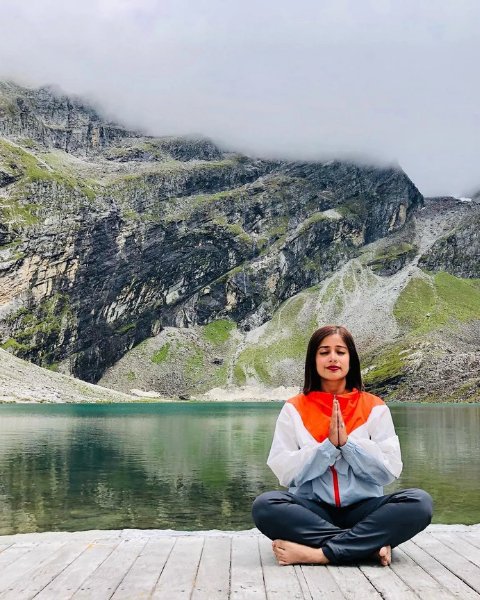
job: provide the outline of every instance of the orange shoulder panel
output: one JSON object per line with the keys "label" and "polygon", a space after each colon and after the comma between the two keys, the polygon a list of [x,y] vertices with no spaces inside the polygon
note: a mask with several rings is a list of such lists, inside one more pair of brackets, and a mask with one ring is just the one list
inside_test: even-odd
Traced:
{"label": "orange shoulder panel", "polygon": [[[305,395],[301,393],[287,401],[295,407],[299,414],[305,427],[316,440],[320,442],[324,441],[328,436],[332,411],[333,394],[315,391]],[[381,399],[367,392],[359,392],[355,390],[337,396],[348,435],[367,421],[373,408],[385,404]]]}
{"label": "orange shoulder panel", "polygon": [[372,409],[376,406],[384,405],[384,402],[378,397],[366,392],[360,392],[358,400],[353,406],[348,405],[342,412],[348,435],[356,429],[366,423],[371,413]]}
{"label": "orange shoulder panel", "polygon": [[312,394],[305,395],[302,393],[288,400],[296,409],[300,416],[305,427],[314,438],[320,442],[324,441],[328,436],[331,417],[331,403],[325,402],[320,403],[310,398]]}

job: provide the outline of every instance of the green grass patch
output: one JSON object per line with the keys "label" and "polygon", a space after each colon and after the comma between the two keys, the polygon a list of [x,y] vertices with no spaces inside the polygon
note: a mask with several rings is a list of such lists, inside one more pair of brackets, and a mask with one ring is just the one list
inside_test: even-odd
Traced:
{"label": "green grass patch", "polygon": [[115,333],[121,335],[122,335],[135,328],[136,327],[136,323],[128,323],[115,330]]}
{"label": "green grass patch", "polygon": [[433,282],[424,278],[415,278],[410,280],[406,287],[402,291],[394,307],[394,315],[398,323],[402,326],[408,329],[415,330],[423,326],[428,318],[426,315],[431,315],[434,310],[436,302],[436,294]]}
{"label": "green grass patch", "polygon": [[270,385],[274,383],[271,374],[276,363],[286,359],[290,359],[303,361],[310,336],[317,327],[315,315],[311,318],[309,323],[300,322],[300,314],[305,306],[306,298],[304,293],[284,302],[276,312],[267,327],[264,338],[261,343],[245,349],[239,356],[234,368],[234,380],[240,385],[244,385],[246,380],[246,373],[256,374],[261,382]]}
{"label": "green grass patch", "polygon": [[226,218],[218,216],[212,219],[212,221],[215,225],[224,229],[227,231],[234,237],[245,244],[249,245],[253,245],[253,240],[251,236],[237,223],[232,223],[228,222]]}
{"label": "green grass patch", "polygon": [[342,205],[335,207],[335,210],[340,213],[343,217],[348,218],[353,218],[357,220],[365,221],[368,216],[368,208],[365,201],[359,198],[354,198],[356,199],[351,199],[343,203]]}
{"label": "green grass patch", "polygon": [[418,250],[415,245],[405,242],[400,242],[402,243],[392,245],[382,249],[375,254],[374,260],[382,261],[394,259],[405,254]]}
{"label": "green grass patch", "polygon": [[324,221],[329,221],[331,220],[321,212],[317,212],[312,215],[303,221],[299,229],[299,233],[303,233],[317,223]]}
{"label": "green grass patch", "polygon": [[40,222],[36,212],[38,209],[38,205],[32,203],[30,204],[23,204],[16,199],[10,198],[0,197],[0,219],[5,223],[23,226],[30,226]]}
{"label": "green grass patch", "polygon": [[48,365],[53,362],[51,355],[52,342],[68,324],[69,320],[73,318],[68,295],[58,293],[46,299],[39,305],[33,309],[21,308],[13,315],[9,315],[6,322],[13,327],[14,332],[10,339],[4,345],[4,349],[10,349],[19,356],[23,356],[32,351],[39,352],[41,365]]}
{"label": "green grass patch", "polygon": [[215,369],[212,379],[212,386],[217,387],[223,387],[227,385],[228,381],[228,365],[226,361],[222,365],[218,365]]}
{"label": "green grass patch", "polygon": [[151,362],[155,363],[156,364],[160,364],[166,361],[168,357],[170,351],[171,345],[168,341],[167,343],[163,345],[160,349],[151,356]]}
{"label": "green grass patch", "polygon": [[409,348],[403,343],[387,347],[381,350],[379,354],[371,355],[366,356],[363,362],[366,366],[374,367],[367,371],[363,378],[364,382],[367,387],[373,387],[387,383],[399,377],[403,374],[409,354]]}
{"label": "green grass patch", "polygon": [[453,321],[466,322],[479,319],[480,311],[480,288],[477,280],[469,280],[456,277],[445,272],[439,272],[428,279],[422,278],[416,278],[411,280],[402,292],[394,308],[394,315],[400,325],[409,330],[419,333],[426,333],[440,326]]}
{"label": "green grass patch", "polygon": [[202,333],[205,339],[209,342],[215,345],[220,345],[227,341],[230,337],[231,332],[236,328],[235,322],[225,319],[220,319],[210,323],[203,327]]}
{"label": "green grass patch", "polygon": [[387,266],[394,261],[403,257],[409,258],[414,256],[418,250],[416,246],[405,242],[391,245],[376,252],[373,257],[366,264],[371,267],[375,271],[381,270],[382,266]]}
{"label": "green grass patch", "polygon": [[5,140],[0,139],[0,164],[5,164],[10,167],[10,173],[13,170],[15,174],[23,176],[22,182],[22,186],[42,181],[53,182],[71,189],[77,189],[84,195],[90,199],[94,198],[96,194],[91,180],[85,180],[72,174],[66,166],[62,165],[57,156],[53,154],[45,154],[45,160],[41,161],[32,153]]}
{"label": "green grass patch", "polygon": [[335,296],[338,292],[338,278],[334,276],[332,280],[328,285],[323,295],[323,300],[325,303],[331,301]]}
{"label": "green grass patch", "polygon": [[190,354],[186,360],[185,365],[185,374],[194,380],[199,374],[203,373],[204,369],[204,353],[202,349],[197,347],[190,347]]}
{"label": "green grass patch", "polygon": [[344,273],[343,278],[343,286],[346,291],[350,293],[351,293],[355,290],[356,286],[356,280],[351,268],[350,268]]}
{"label": "green grass patch", "polygon": [[1,346],[2,349],[6,351],[12,350],[14,354],[24,352],[29,350],[29,345],[18,342],[15,338],[8,338]]}

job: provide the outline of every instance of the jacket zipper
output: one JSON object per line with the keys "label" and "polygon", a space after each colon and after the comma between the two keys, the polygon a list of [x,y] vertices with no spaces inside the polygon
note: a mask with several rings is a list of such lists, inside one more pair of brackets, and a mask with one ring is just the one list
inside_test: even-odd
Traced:
{"label": "jacket zipper", "polygon": [[338,475],[336,470],[334,466],[329,467],[332,473],[335,503],[336,507],[340,507],[341,505],[340,494],[338,480]]}

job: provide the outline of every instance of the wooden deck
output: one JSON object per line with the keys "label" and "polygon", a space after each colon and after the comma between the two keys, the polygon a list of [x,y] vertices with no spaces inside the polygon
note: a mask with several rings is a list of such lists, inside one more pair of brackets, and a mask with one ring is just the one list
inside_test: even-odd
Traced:
{"label": "wooden deck", "polygon": [[323,566],[279,567],[274,560],[269,541],[255,530],[231,533],[217,531],[192,533],[150,530],[95,531],[71,533],[52,533],[0,536],[0,598],[58,600],[70,598],[99,600],[108,599],[218,600],[225,599],[245,600],[342,599],[409,599],[436,600],[457,598],[463,600],[480,599],[480,526],[446,526],[436,525],[394,550],[392,566],[381,567],[373,563],[347,567]]}

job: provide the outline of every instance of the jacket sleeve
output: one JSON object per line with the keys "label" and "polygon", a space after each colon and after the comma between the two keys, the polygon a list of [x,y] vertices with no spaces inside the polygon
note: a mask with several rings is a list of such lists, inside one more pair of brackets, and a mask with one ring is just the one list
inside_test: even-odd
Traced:
{"label": "jacket sleeve", "polygon": [[274,436],[267,464],[278,478],[281,485],[287,487],[293,486],[298,487],[304,483],[322,475],[341,453],[328,439],[318,444],[312,437],[312,443],[301,447],[298,442],[295,429],[295,420],[301,416],[295,416],[295,408],[287,404],[283,408],[277,420]]}
{"label": "jacket sleeve", "polygon": [[348,463],[356,476],[376,485],[386,485],[399,477],[403,467],[399,442],[388,407],[384,405],[373,409],[368,426],[369,439],[356,439],[352,441],[350,437],[346,443],[341,449],[342,456]]}

